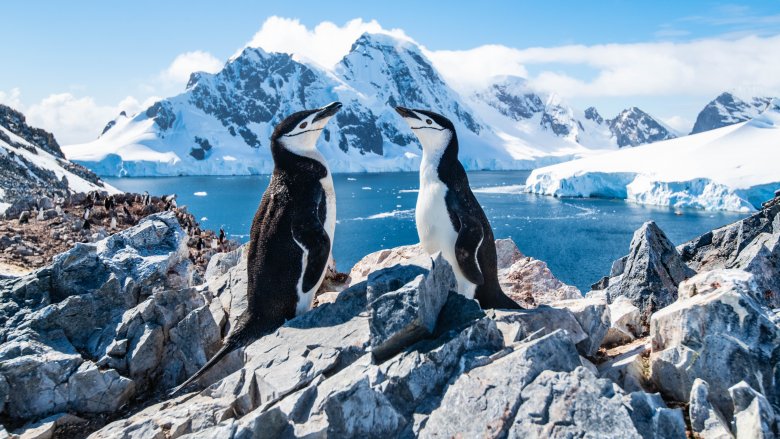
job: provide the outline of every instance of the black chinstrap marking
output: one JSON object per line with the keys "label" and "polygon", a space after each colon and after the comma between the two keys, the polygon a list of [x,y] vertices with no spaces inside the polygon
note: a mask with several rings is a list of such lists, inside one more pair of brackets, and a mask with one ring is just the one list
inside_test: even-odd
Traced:
{"label": "black chinstrap marking", "polygon": [[324,128],[306,130],[299,133],[293,134],[286,134],[281,137],[293,137],[310,132],[319,131],[321,131],[325,128],[323,127]]}
{"label": "black chinstrap marking", "polygon": [[423,126],[424,127],[409,127],[413,130],[426,129],[432,129],[438,131],[443,131],[447,129],[448,128],[439,128]]}

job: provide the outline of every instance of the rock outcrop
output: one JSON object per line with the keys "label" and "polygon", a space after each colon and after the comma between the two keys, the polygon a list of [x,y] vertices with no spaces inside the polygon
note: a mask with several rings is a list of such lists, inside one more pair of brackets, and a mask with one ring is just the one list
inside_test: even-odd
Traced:
{"label": "rock outcrop", "polygon": [[[164,375],[191,362],[193,351],[201,350],[200,356],[212,355],[219,342],[219,329],[197,320],[198,312],[190,313],[205,305],[201,297],[188,287],[191,264],[187,257],[186,236],[172,213],[151,216],[135,227],[93,244],[81,244],[55,258],[52,265],[22,277],[0,280],[0,365],[2,414],[23,422],[59,412],[90,413],[114,412],[139,393],[144,392],[154,383],[167,381]],[[185,334],[196,329],[199,333]]]}
{"label": "rock outcrop", "polygon": [[[556,278],[544,262],[523,255],[511,239],[496,239],[498,277],[503,290],[512,299],[526,308],[530,308],[563,300],[582,298],[582,294],[576,287],[565,284]],[[370,272],[399,264],[407,264],[420,258],[428,258],[420,244],[416,244],[377,251],[362,258],[352,269],[349,275],[351,285],[365,280]]]}
{"label": "rock outcrop", "polygon": [[677,287],[680,282],[694,275],[694,271],[687,266],[672,243],[654,222],[648,222],[635,232],[630,245],[629,254],[614,263],[608,280],[603,281],[606,285],[606,299],[612,304],[619,297],[626,297],[639,310],[642,329],[646,331],[650,316],[656,311],[673,303],[677,298]]}
{"label": "rock outcrop", "polygon": [[[201,390],[170,399],[164,392],[183,381],[210,358],[246,308],[247,267],[243,249],[214,256],[200,281],[188,256],[187,237],[173,212],[149,216],[135,226],[92,244],[81,244],[55,258],[52,264],[26,276],[0,278],[0,414],[5,430],[31,437],[63,434],[79,427],[96,438],[261,437],[617,437],[653,438],[776,437],[780,410],[780,329],[778,313],[769,309],[758,275],[737,268],[706,271],[674,284],[687,267],[653,224],[638,232],[630,255],[616,263],[605,290],[585,297],[556,300],[558,288],[535,290],[536,307],[520,310],[481,310],[476,302],[456,293],[453,270],[438,254],[432,259],[413,245],[371,254],[352,269],[350,286],[314,309],[291,320],[274,332],[232,353],[195,383]],[[636,339],[640,311],[631,298],[640,298],[640,304],[671,302],[648,315],[649,337]],[[498,241],[499,269],[508,270],[523,259],[511,242]],[[643,295],[619,294],[608,304],[609,289],[623,283]],[[609,338],[618,329],[625,338]],[[687,405],[688,425],[680,407]]]}
{"label": "rock outcrop", "polygon": [[762,210],[745,219],[707,233],[678,247],[685,264],[698,272],[720,269],[738,269],[753,273],[761,293],[761,301],[771,308],[780,308],[780,277],[777,272],[780,265],[780,195],[765,204]]}
{"label": "rock outcrop", "polygon": [[689,298],[683,298],[654,314],[650,322],[652,349],[650,359],[652,380],[659,390],[677,401],[689,401],[696,379],[704,380],[708,385],[708,399],[717,410],[729,419],[734,415],[735,405],[729,389],[740,382],[760,391],[772,405],[780,405],[780,386],[778,362],[780,358],[780,327],[770,319],[767,310],[755,299],[759,294],[755,282],[748,278],[746,283],[737,282],[746,278],[741,272],[737,277],[731,270],[712,273],[703,273],[689,280],[686,288],[704,291]]}

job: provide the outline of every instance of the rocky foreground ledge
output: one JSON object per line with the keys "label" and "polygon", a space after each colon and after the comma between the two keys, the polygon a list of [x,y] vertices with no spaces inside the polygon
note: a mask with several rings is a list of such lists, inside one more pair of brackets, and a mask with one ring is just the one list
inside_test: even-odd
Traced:
{"label": "rocky foreground ledge", "polygon": [[185,234],[172,212],[152,215],[133,227],[93,244],[82,244],[56,257],[51,265],[25,276],[0,280],[0,410],[4,427],[0,436],[130,438],[227,437],[566,437],[675,438],[693,434],[703,437],[776,437],[780,410],[780,317],[776,311],[780,260],[780,198],[753,216],[675,248],[656,225],[648,222],[635,235],[628,253],[587,296],[555,279],[543,263],[523,256],[510,240],[497,240],[501,280],[506,291],[530,309],[481,311],[476,303],[451,292],[455,284],[451,269],[441,257],[429,258],[415,245],[386,250],[367,256],[353,268],[347,288],[318,296],[319,306],[224,360],[199,381],[196,391],[168,400],[164,393],[198,369],[217,349],[237,318],[245,311],[246,267],[242,249],[212,257],[202,283],[192,273]]}

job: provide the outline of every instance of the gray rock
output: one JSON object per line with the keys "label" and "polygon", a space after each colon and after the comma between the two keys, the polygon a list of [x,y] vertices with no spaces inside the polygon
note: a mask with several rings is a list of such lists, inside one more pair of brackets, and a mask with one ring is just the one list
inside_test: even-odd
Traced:
{"label": "gray rock", "polygon": [[110,369],[103,371],[99,370],[93,363],[84,362],[69,379],[67,384],[68,394],[68,409],[80,413],[98,413],[115,412],[129,401],[135,390],[133,381],[118,374],[116,370]]}
{"label": "gray rock", "polygon": [[553,302],[551,306],[558,308],[566,309],[572,313],[582,329],[587,334],[587,338],[581,341],[577,345],[578,350],[584,355],[590,357],[594,356],[601,346],[610,326],[610,311],[606,301],[603,297],[599,297],[591,296],[591,297]]}
{"label": "gray rock", "polygon": [[[526,308],[568,299],[577,299],[582,297],[580,291],[575,287],[565,284],[556,278],[543,261],[523,256],[515,244],[511,239],[500,239],[496,241],[498,277],[502,288],[509,297]],[[356,264],[350,272],[351,285],[367,280],[369,273],[398,265],[419,265],[424,266],[428,257],[420,245],[416,244],[383,250],[367,255]]]}
{"label": "gray rock", "polygon": [[624,404],[622,392],[607,380],[599,379],[585,368],[580,367],[570,372],[544,371],[522,391],[520,405],[514,418],[508,433],[509,438],[545,437],[552,438],[585,437],[614,438],[641,438]]}
{"label": "gray rock", "polygon": [[754,275],[759,287],[762,302],[771,308],[780,308],[780,277],[777,272],[780,265],[780,202],[772,201],[765,204],[762,210],[745,219],[712,231],[681,245],[679,249],[685,262],[699,273],[719,269],[741,269]]}
{"label": "gray rock", "polygon": [[648,388],[646,372],[648,364],[645,357],[649,352],[649,346],[643,344],[639,344],[633,348],[603,363],[598,366],[598,376],[609,379],[618,385],[626,392],[631,392],[644,390]]}
{"label": "gray rock", "polygon": [[242,258],[245,251],[246,245],[244,245],[230,252],[224,253],[217,253],[211,257],[205,272],[204,277],[207,281],[214,278],[224,275],[229,270],[237,265]]}
{"label": "gray rock", "polygon": [[663,232],[654,222],[647,222],[634,233],[630,247],[620,279],[611,279],[606,290],[607,300],[611,303],[621,296],[626,297],[641,311],[640,319],[646,331],[650,315],[658,310],[667,306],[677,300],[677,287],[679,283],[695,274],[683,261],[676,249]]}
{"label": "gray rock", "polygon": [[147,217],[136,226],[93,244],[80,244],[55,258],[52,265],[22,277],[0,280],[0,381],[6,386],[8,397],[2,406],[2,413],[21,420],[33,420],[49,414],[69,410],[82,413],[102,413],[116,411],[140,391],[144,391],[169,368],[181,367],[181,361],[174,361],[175,354],[210,341],[215,345],[219,339],[209,340],[203,331],[186,340],[170,340],[171,329],[189,313],[205,304],[204,296],[190,289],[170,290],[165,288],[182,286],[189,268],[186,236],[172,212]]}
{"label": "gray rock", "polygon": [[756,391],[749,385],[743,381],[729,388],[729,392],[733,401],[734,409],[734,425],[737,439],[748,438],[754,438],[767,439],[776,437],[777,420],[772,406],[762,394]]}
{"label": "gray rock", "polygon": [[351,270],[349,274],[351,286],[367,280],[370,273],[395,266],[400,265],[418,265],[425,266],[429,257],[419,244],[403,246],[390,249],[386,249],[375,252],[363,257]]}
{"label": "gray rock", "polygon": [[703,439],[731,439],[733,436],[726,421],[723,417],[712,405],[709,401],[709,385],[703,380],[697,378],[694,382],[691,392],[691,397],[689,403],[689,414],[692,432],[699,434]]}
{"label": "gray rock", "polygon": [[127,357],[130,375],[135,378],[139,378],[155,368],[160,362],[163,350],[164,337],[162,327],[152,323],[145,323],[141,331],[138,331],[130,345]]}
{"label": "gray rock", "polygon": [[496,239],[495,242],[497,257],[497,269],[500,270],[511,267],[514,263],[525,257],[511,238],[506,238],[502,239]]}
{"label": "gray rock", "polygon": [[[732,404],[728,389],[744,379],[751,387],[761,389],[772,404],[780,404],[780,382],[777,378],[780,371],[776,366],[780,353],[780,328],[771,321],[765,309],[753,298],[759,293],[755,290],[747,294],[727,283],[722,287],[706,294],[699,294],[687,299],[680,300],[653,315],[651,322],[652,353],[650,358],[652,381],[665,394],[677,401],[689,401],[692,387],[696,378],[701,378],[709,384],[709,399],[716,408],[728,418],[732,416]],[[691,283],[713,276],[703,273],[691,279]],[[720,273],[721,277],[727,277],[727,273]],[[755,286],[754,281],[746,284]]]}
{"label": "gray rock", "polygon": [[661,397],[657,392],[653,394],[639,391],[631,393],[624,398],[625,402],[629,408],[630,415],[636,429],[640,433],[644,439],[665,438],[686,438],[686,428],[683,414],[680,409],[672,409],[668,408]]}
{"label": "gray rock", "polygon": [[579,356],[569,337],[561,330],[538,339],[513,347],[510,353],[486,365],[472,370],[467,374],[460,375],[447,389],[437,408],[433,410],[419,435],[424,438],[431,437],[452,437],[458,435],[469,437],[486,435],[497,436],[504,434],[512,427],[518,408],[523,400],[521,393],[524,387],[530,383],[545,370],[556,371],[571,371],[580,366]]}
{"label": "gray rock", "polygon": [[507,268],[498,270],[499,281],[504,292],[512,299],[526,308],[550,304],[557,301],[582,298],[582,294],[576,287],[566,284],[557,279],[544,261],[539,260],[529,257],[521,257]]}
{"label": "gray rock", "polygon": [[[15,433],[19,437],[23,439],[49,439],[55,437],[56,428],[65,425],[82,424],[87,422],[85,419],[65,413],[60,413],[27,425]],[[3,437],[1,431],[0,437]]]}
{"label": "gray rock", "polygon": [[[447,299],[449,291],[457,288],[457,283],[451,268],[441,255],[437,254],[430,263],[423,267],[415,265],[402,265],[381,270],[370,274],[367,283],[367,291],[369,303],[369,322],[371,330],[371,345],[374,358],[381,361],[395,354],[415,341],[432,333],[440,311]],[[401,283],[400,289],[395,287]]]}
{"label": "gray rock", "polygon": [[[558,330],[564,330],[575,346],[589,336],[584,332],[572,313],[564,308],[555,308],[547,306],[541,306],[535,309],[521,310],[490,310],[486,312],[489,317],[495,320],[504,337],[504,344],[509,346],[517,342],[540,338]],[[589,353],[580,352],[585,356]]]}
{"label": "gray rock", "polygon": [[642,332],[642,325],[640,317],[640,311],[627,297],[619,296],[609,305],[610,315],[610,327],[605,337],[602,342],[605,345],[620,345],[628,343],[640,336]]}

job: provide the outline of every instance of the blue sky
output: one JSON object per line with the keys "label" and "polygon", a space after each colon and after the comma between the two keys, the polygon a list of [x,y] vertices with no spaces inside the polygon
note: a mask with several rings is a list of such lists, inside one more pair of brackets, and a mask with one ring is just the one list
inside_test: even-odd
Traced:
{"label": "blue sky", "polygon": [[[399,28],[430,51],[470,49],[487,44],[497,44],[519,49],[652,43],[657,47],[711,39],[731,41],[757,36],[756,45],[774,41],[759,39],[780,35],[780,1],[740,3],[681,1],[520,2],[516,1],[449,2],[393,1],[365,2],[325,1],[230,2],[222,1],[157,2],[138,0],[131,2],[6,2],[0,27],[0,56],[4,66],[0,71],[0,100],[30,109],[53,94],[69,93],[76,99],[89,99],[104,111],[131,95],[141,103],[150,96],[167,96],[184,88],[181,83],[161,81],[161,74],[182,52],[203,51],[222,62],[250,40],[269,16],[294,18],[309,29],[326,20],[341,26],[353,18],[374,19],[385,29]],[[719,84],[680,95],[679,90],[650,92],[646,89],[601,95],[596,87],[584,96],[563,92],[564,98],[579,106],[595,102],[607,116],[629,105],[645,106],[653,113],[667,119],[677,117],[691,123],[697,109],[705,104]],[[554,79],[548,84],[559,84],[562,76],[589,83],[601,73],[603,61],[571,62],[561,52],[553,62],[547,63],[521,55],[527,75]],[[774,86],[761,80],[728,76],[721,82],[735,89],[774,91]],[[53,124],[56,118],[40,116],[42,122]]]}

